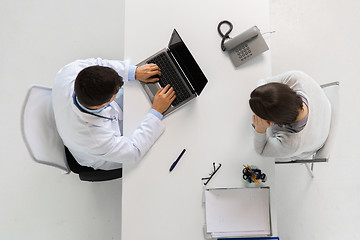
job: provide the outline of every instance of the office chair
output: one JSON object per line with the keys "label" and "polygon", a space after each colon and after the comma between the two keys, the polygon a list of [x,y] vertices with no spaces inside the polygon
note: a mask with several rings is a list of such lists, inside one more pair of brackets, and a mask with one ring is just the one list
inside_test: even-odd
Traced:
{"label": "office chair", "polygon": [[331,148],[332,148],[338,123],[339,111],[339,82],[335,81],[337,82],[333,82],[321,85],[321,87],[324,91],[325,94],[329,100],[331,105],[331,121],[329,134],[323,146],[314,154],[312,158],[308,159],[300,159],[288,161],[280,162],[276,161],[275,164],[285,164],[300,163],[304,163],[309,172],[312,178],[314,176],[313,171],[314,163],[323,162],[328,162],[330,156]]}
{"label": "office chair", "polygon": [[106,181],[116,179],[122,177],[122,169],[106,170],[95,170],[90,167],[81,166],[74,158],[68,149],[64,145],[57,131],[52,105],[52,89],[45,87],[32,85],[29,89],[23,105],[21,116],[21,126],[23,139],[32,158],[39,163],[52,166],[61,169],[64,173],[68,174],[71,172],[75,173],[79,175],[80,180],[85,181]]}

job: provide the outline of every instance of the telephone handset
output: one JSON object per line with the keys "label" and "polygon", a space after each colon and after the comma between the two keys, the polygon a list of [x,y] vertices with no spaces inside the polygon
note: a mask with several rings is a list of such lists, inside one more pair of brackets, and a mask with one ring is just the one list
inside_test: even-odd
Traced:
{"label": "telephone handset", "polygon": [[[221,45],[221,49],[228,52],[231,59],[235,67],[237,67],[254,57],[269,49],[259,30],[257,26],[254,26],[245,31],[234,38],[230,38],[229,35],[233,28],[233,26],[230,22],[225,20],[219,23],[218,27],[218,31],[222,38]],[[224,24],[229,25],[229,30],[224,34],[222,33],[220,27]]]}

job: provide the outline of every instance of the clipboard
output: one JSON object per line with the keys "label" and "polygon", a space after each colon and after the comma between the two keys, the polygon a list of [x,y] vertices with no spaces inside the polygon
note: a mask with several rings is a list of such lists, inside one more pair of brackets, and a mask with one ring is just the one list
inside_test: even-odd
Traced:
{"label": "clipboard", "polygon": [[221,188],[205,189],[205,196],[206,228],[206,234],[214,238],[259,237],[271,237],[272,233],[271,225],[270,206],[270,187],[257,187],[255,188]]}

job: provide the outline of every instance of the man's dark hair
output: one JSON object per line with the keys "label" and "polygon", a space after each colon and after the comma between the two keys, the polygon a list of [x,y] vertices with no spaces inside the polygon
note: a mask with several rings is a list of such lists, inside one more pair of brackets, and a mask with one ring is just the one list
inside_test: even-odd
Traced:
{"label": "man's dark hair", "polygon": [[113,69],[108,67],[100,66],[92,66],[84,69],[78,74],[75,80],[75,94],[82,105],[87,107],[91,107],[101,105],[109,101],[118,91],[123,84],[122,77]]}
{"label": "man's dark hair", "polygon": [[249,104],[251,109],[256,115],[265,120],[273,122],[279,125],[283,125],[293,123],[295,122],[301,109],[303,105],[303,102],[300,96],[288,86],[284,84],[280,83],[268,83],[253,90],[250,96]]}

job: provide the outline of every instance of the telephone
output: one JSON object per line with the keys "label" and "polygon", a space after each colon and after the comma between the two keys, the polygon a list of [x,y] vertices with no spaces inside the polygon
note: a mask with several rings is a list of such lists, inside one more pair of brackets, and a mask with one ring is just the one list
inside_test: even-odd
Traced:
{"label": "telephone", "polygon": [[[256,56],[268,50],[269,48],[266,43],[258,27],[254,26],[233,38],[231,39],[229,35],[233,28],[233,26],[230,22],[225,20],[219,23],[218,28],[219,33],[222,38],[221,45],[221,49],[228,52],[230,58],[234,66],[237,67],[251,59]],[[229,25],[229,30],[224,34],[222,33],[220,27],[224,24]]]}

